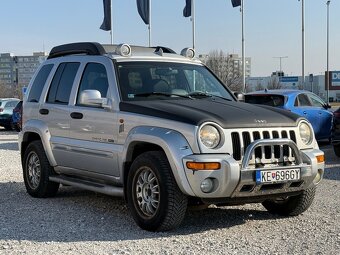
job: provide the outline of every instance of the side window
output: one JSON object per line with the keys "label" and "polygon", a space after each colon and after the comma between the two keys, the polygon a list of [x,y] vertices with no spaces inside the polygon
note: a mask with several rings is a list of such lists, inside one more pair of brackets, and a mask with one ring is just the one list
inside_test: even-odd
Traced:
{"label": "side window", "polygon": [[312,106],[317,107],[322,107],[326,104],[323,102],[322,101],[322,100],[317,97],[313,95],[309,95],[310,101],[311,99]]}
{"label": "side window", "polygon": [[85,68],[81,81],[77,97],[77,104],[79,104],[80,95],[82,91],[87,90],[97,90],[101,93],[101,97],[104,98],[107,96],[108,86],[108,82],[107,73],[104,65],[97,63],[89,63]]}
{"label": "side window", "polygon": [[299,102],[299,106],[311,106],[311,104],[307,96],[308,95],[303,94],[299,94],[298,97]]}
{"label": "side window", "polygon": [[41,93],[46,82],[47,78],[52,70],[53,64],[49,64],[42,67],[36,77],[32,85],[28,98],[28,102],[38,102],[40,98],[41,94]]}
{"label": "side window", "polygon": [[51,103],[64,104],[68,104],[70,95],[72,88],[73,83],[78,69],[80,65],[80,63],[63,63],[61,64],[60,64],[54,76],[50,87],[49,90],[46,102]]}

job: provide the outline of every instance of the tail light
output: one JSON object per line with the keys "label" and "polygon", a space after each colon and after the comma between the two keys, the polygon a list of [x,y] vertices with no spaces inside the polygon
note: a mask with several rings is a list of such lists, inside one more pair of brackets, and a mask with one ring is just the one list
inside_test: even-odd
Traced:
{"label": "tail light", "polygon": [[4,109],[0,108],[0,112],[3,112],[3,110]]}
{"label": "tail light", "polygon": [[[339,118],[340,118],[340,112],[335,112],[333,113],[334,117]],[[1,108],[0,110],[1,112]]]}

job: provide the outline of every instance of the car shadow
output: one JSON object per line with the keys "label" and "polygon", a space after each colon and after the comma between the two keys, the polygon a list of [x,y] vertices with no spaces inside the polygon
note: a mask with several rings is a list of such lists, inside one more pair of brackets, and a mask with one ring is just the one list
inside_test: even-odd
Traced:
{"label": "car shadow", "polygon": [[61,187],[56,197],[43,199],[33,198],[27,194],[23,183],[11,182],[7,183],[0,183],[0,205],[0,240],[28,240],[40,242],[62,242],[95,241],[138,240],[140,239],[167,237],[177,235],[185,235],[223,228],[232,228],[238,225],[245,224],[249,221],[276,219],[280,216],[274,216],[261,209],[257,210],[238,207],[209,208],[201,211],[188,211],[182,224],[178,229],[168,232],[155,233],[142,230],[135,223],[123,199],[103,195],[88,191],[79,190],[72,187]]}

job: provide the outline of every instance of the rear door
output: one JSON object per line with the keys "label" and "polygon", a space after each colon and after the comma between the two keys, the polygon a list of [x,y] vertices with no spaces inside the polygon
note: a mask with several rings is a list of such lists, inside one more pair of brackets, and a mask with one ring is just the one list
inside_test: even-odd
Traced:
{"label": "rear door", "polygon": [[311,124],[314,130],[315,135],[318,139],[320,132],[321,132],[320,121],[318,117],[318,109],[312,106],[312,104],[307,94],[308,93],[302,93],[297,95],[294,106],[296,107],[292,108],[292,112],[296,113],[301,116],[305,117]]}
{"label": "rear door", "polygon": [[319,126],[317,138],[320,139],[327,139],[329,138],[331,134],[332,120],[333,114],[325,108],[326,103],[322,101],[319,97],[313,94],[308,94],[308,96],[311,102],[312,106],[314,110],[315,117]]}
{"label": "rear door", "polygon": [[43,122],[47,124],[50,135],[50,142],[55,159],[58,166],[67,166],[68,151],[69,149],[67,141],[70,139],[70,121],[69,98],[80,64],[79,62],[63,62],[58,65],[47,93],[45,101],[40,105],[39,112],[39,117]]}

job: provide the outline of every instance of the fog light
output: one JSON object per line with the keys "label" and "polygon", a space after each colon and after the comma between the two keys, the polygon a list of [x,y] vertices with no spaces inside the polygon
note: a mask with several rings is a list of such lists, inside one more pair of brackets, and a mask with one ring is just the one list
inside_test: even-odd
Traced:
{"label": "fog light", "polygon": [[323,174],[323,170],[322,169],[318,169],[318,171],[313,181],[315,183],[313,184],[318,184],[322,179]]}
{"label": "fog light", "polygon": [[202,191],[202,192],[207,193],[212,192],[213,188],[214,188],[213,181],[211,178],[206,178],[208,179],[203,180],[200,186]]}

